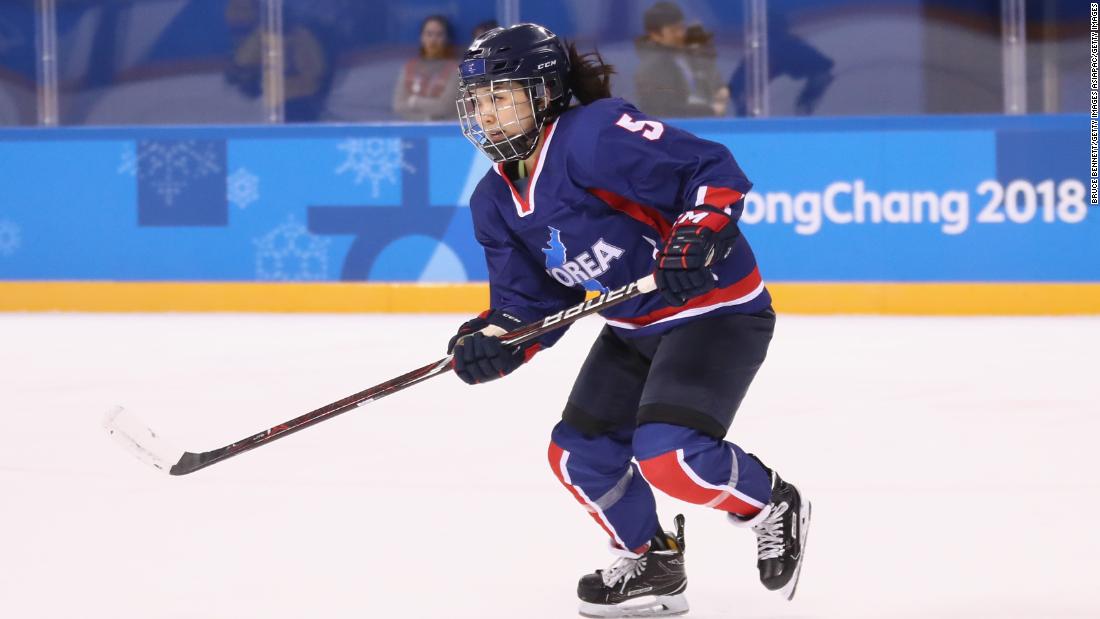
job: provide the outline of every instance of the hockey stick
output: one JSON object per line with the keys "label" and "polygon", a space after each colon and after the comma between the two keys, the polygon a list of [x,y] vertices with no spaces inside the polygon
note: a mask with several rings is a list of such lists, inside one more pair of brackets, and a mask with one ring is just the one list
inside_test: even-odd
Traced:
{"label": "hockey stick", "polygon": [[[258,447],[424,381],[448,371],[452,364],[452,355],[439,360],[233,443],[210,451],[195,453],[174,448],[127,410],[117,407],[107,413],[102,424],[110,435],[138,458],[161,471],[174,475],[185,475]],[[610,291],[500,336],[503,343],[515,345],[522,344],[604,309],[655,290],[656,286],[653,275],[649,275],[627,285]]]}

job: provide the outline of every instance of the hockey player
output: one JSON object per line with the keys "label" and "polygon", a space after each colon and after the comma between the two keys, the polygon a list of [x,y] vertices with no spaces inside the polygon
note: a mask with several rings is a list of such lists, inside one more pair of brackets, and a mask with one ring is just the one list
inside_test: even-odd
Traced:
{"label": "hockey player", "polygon": [[496,335],[579,302],[588,293],[599,293],[654,273],[660,294],[643,295],[601,312],[607,323],[585,360],[549,442],[549,462],[559,480],[609,535],[615,563],[582,578],[578,588],[581,615],[605,617],[686,613],[683,518],[676,517],[674,533],[665,533],[658,523],[652,486],[680,500],[724,511],[732,524],[751,528],[757,535],[759,576],[765,587],[793,597],[805,546],[811,507],[796,488],[742,448],[724,440],[737,409],[766,354],[776,318],[749,244],[736,225],[751,185],[727,149],[645,115],[625,100],[609,97],[610,69],[597,54],[582,55],[540,25],[523,24],[489,31],[473,42],[460,63],[459,117],[464,135],[496,164],[477,185],[470,202],[476,237],[485,250],[490,282],[490,309],[462,325],[449,344],[457,375],[470,385],[493,380],[512,372],[562,335],[560,331],[518,348],[503,345]]}

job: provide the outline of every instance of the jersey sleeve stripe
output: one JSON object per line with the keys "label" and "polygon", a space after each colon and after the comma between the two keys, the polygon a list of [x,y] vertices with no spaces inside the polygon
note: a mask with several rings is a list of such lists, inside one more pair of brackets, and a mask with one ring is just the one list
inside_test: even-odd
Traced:
{"label": "jersey sleeve stripe", "polygon": [[744,195],[735,190],[723,187],[714,187],[703,185],[696,191],[696,197],[695,206],[706,204],[722,208],[738,202]]}

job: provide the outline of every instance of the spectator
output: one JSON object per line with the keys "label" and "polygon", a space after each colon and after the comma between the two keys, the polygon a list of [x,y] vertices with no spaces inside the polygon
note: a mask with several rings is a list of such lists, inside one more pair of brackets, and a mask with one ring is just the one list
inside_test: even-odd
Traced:
{"label": "spectator", "polygon": [[635,77],[636,97],[639,108],[651,115],[669,117],[691,117],[725,115],[730,92],[724,87],[715,62],[716,54],[711,35],[698,26],[685,27],[683,13],[676,3],[662,0],[650,7],[643,15],[645,33],[635,41],[640,63]]}
{"label": "spectator", "polygon": [[393,109],[403,120],[416,121],[456,119],[455,101],[458,87],[458,74],[453,32],[450,22],[444,16],[434,15],[425,19],[421,26],[419,55],[406,63],[399,76],[393,98]]}
{"label": "spectator", "polygon": [[[284,25],[283,42],[283,76],[284,118],[286,122],[302,122],[319,120],[332,84],[333,72],[330,52],[322,42],[328,38],[316,26],[289,15]],[[252,98],[259,97],[263,89],[263,31],[260,18],[260,5],[258,0],[230,0],[224,13],[234,44],[233,56],[225,78],[246,96]]]}

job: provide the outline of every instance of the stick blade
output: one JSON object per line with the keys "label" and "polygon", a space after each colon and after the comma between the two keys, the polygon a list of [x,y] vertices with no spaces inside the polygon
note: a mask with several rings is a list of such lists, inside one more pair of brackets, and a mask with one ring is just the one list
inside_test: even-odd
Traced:
{"label": "stick blade", "polygon": [[172,446],[130,412],[119,405],[106,412],[102,423],[103,427],[116,442],[140,460],[167,474],[184,456],[185,452]]}

